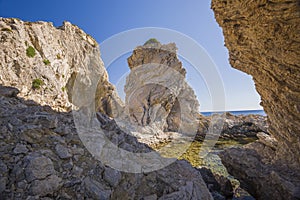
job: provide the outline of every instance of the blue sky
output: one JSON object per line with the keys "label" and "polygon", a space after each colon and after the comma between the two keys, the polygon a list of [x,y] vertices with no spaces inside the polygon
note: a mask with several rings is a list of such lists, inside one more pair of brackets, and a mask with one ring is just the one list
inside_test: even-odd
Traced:
{"label": "blue sky", "polygon": [[[224,41],[221,29],[215,21],[212,10],[210,8],[210,0],[191,0],[187,1],[177,0],[134,0],[122,1],[111,0],[107,1],[99,0],[80,1],[74,0],[54,0],[50,1],[32,0],[0,0],[0,16],[5,17],[15,17],[27,21],[51,21],[56,26],[60,26],[63,21],[69,21],[78,26],[93,37],[100,43],[105,41],[112,36],[121,32],[136,28],[151,27],[165,28],[177,31],[186,35],[194,40],[204,48],[210,56],[218,69],[223,81],[226,97],[226,110],[262,109],[259,105],[260,98],[256,91],[251,77],[230,67],[228,60],[228,52],[224,45]],[[192,67],[185,60],[183,63],[187,69],[187,78],[189,82],[195,90],[201,105],[200,110],[204,111],[211,110],[210,104],[209,93],[205,88],[205,84],[201,78],[195,76]],[[107,66],[111,82],[120,86],[118,89],[122,91],[121,76],[128,71],[126,60],[129,54],[120,57],[109,66]],[[106,54],[105,49],[101,49],[102,54]]]}

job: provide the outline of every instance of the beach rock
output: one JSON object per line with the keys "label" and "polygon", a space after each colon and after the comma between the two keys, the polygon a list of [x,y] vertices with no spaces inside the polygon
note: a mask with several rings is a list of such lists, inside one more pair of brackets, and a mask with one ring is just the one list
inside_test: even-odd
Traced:
{"label": "beach rock", "polygon": [[229,112],[226,112],[221,114],[214,114],[211,116],[203,116],[200,118],[203,128],[202,130],[197,132],[195,139],[198,141],[203,141],[208,131],[208,126],[210,125],[212,118],[219,118],[223,119],[223,123],[222,128],[220,132],[219,139],[223,141],[230,141],[234,140],[242,144],[246,144],[254,141],[258,139],[258,133],[269,135],[267,131],[268,127],[267,116],[250,114],[251,115],[234,115]]}
{"label": "beach rock", "polygon": [[[300,29],[299,1],[295,0],[289,1],[284,0],[274,1],[257,1],[253,0],[243,1],[221,1],[213,0],[212,5],[215,15],[216,20],[222,28],[225,39],[225,44],[229,51],[229,61],[233,67],[252,75],[255,83],[256,89],[261,96],[261,104],[268,116],[269,124],[268,132],[277,140],[277,145],[276,149],[270,157],[264,157],[260,158],[263,151],[256,150],[252,148],[246,148],[242,150],[232,150],[232,152],[224,154],[223,159],[225,164],[231,172],[237,175],[236,177],[242,179],[245,184],[251,185],[251,192],[255,198],[262,199],[273,197],[275,199],[297,199],[297,191],[300,186],[300,181],[299,177],[300,171],[300,128],[299,102],[300,96],[299,66],[300,60],[299,55],[300,45],[298,37]],[[239,167],[233,160],[238,160],[243,167]],[[245,174],[251,175],[251,179],[247,178]],[[285,170],[281,170],[280,166],[285,166]],[[261,161],[268,159],[268,164]],[[245,159],[242,162],[240,158]],[[263,145],[262,143],[256,145]]]}

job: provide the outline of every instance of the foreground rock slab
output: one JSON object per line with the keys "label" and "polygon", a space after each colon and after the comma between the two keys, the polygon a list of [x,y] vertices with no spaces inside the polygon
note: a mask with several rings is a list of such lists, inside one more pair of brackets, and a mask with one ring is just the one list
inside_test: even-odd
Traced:
{"label": "foreground rock slab", "polygon": [[[208,200],[212,198],[203,180],[199,171],[194,168],[186,161],[177,161],[162,169],[147,173],[127,173],[113,169],[97,160],[87,151],[77,134],[72,114],[55,111],[48,106],[42,106],[29,100],[25,100],[13,95],[6,95],[8,90],[16,90],[13,88],[0,86],[0,97],[0,138],[0,185],[1,199],[40,199],[44,198],[59,199],[171,199],[199,199]],[[150,147],[138,142],[136,138],[125,133],[118,129],[113,120],[106,116],[101,118],[105,135],[109,138],[115,138],[110,141],[119,146],[124,146],[127,150],[132,152],[151,151]],[[57,119],[56,127],[51,125],[52,119]],[[40,118],[41,114],[45,117]]]}

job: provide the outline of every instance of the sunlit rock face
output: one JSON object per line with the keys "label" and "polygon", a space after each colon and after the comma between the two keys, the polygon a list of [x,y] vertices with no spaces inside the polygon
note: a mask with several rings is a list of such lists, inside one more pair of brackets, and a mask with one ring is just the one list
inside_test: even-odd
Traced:
{"label": "sunlit rock face", "polygon": [[171,132],[178,132],[188,134],[195,134],[199,126],[198,118],[199,114],[199,104],[192,88],[187,83],[185,79],[186,72],[177,56],[177,46],[173,43],[163,45],[157,42],[136,47],[131,55],[128,59],[128,64],[131,70],[126,80],[125,89],[126,96],[125,103],[125,112],[130,119],[131,124],[142,127],[147,127],[156,131]]}
{"label": "sunlit rock face", "polygon": [[[72,105],[80,106],[90,103],[95,96],[95,105],[97,110],[112,116],[115,109],[117,104],[122,104],[115,92],[114,86],[108,82],[108,76],[100,56],[99,46],[93,38],[76,26],[68,22],[64,22],[62,26],[57,28],[51,23],[47,22],[26,22],[16,19],[0,18],[0,31],[1,35],[0,58],[0,84],[19,88],[21,96],[30,99],[34,99],[43,105],[48,105],[57,110],[69,110]],[[76,78],[78,89],[77,94],[73,93],[73,88]],[[40,80],[39,84],[34,86],[34,80]],[[87,91],[94,92],[88,95]],[[93,90],[87,88],[93,87]]]}
{"label": "sunlit rock face", "polygon": [[[274,157],[267,159],[274,165],[284,165],[286,170],[290,169],[293,173],[289,175],[284,175],[280,171],[276,172],[275,166],[272,166],[278,176],[278,181],[274,181],[269,184],[265,178],[256,179],[258,184],[264,185],[264,190],[270,190],[278,184],[282,186],[282,195],[287,194],[285,198],[299,198],[300,179],[295,174],[299,173],[300,169],[300,106],[300,69],[299,65],[300,61],[300,44],[299,40],[300,24],[300,10],[299,1],[295,0],[290,1],[282,0],[275,1],[253,0],[240,1],[236,0],[231,1],[227,0],[223,1],[213,0],[212,5],[215,15],[216,20],[222,28],[225,39],[225,44],[229,51],[230,58],[229,59],[232,66],[253,76],[256,88],[262,99],[262,105],[269,118],[270,126],[268,132],[277,139],[278,144],[274,152]],[[226,162],[232,172],[236,169],[230,162]],[[281,178],[286,179],[292,183],[290,185],[284,182]],[[257,198],[261,198],[260,193],[256,193]],[[249,168],[245,167],[238,170],[246,170]],[[274,199],[284,199],[284,197],[277,197]],[[259,159],[259,163],[264,160]]]}

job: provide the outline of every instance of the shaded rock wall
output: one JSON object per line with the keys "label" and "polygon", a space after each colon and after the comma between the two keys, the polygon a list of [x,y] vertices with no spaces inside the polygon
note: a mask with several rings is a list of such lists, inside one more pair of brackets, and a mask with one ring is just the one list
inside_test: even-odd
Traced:
{"label": "shaded rock wall", "polygon": [[[108,76],[100,57],[99,46],[95,40],[76,26],[68,22],[64,22],[62,26],[58,28],[54,27],[52,23],[44,22],[26,22],[16,19],[0,18],[0,32],[1,36],[0,43],[0,84],[17,87],[20,91],[20,95],[26,98],[34,99],[43,105],[49,105],[58,110],[67,110],[71,108],[73,95],[73,85],[76,78],[79,74],[81,81],[83,90],[92,83],[88,75],[93,74],[99,79],[96,96],[96,108],[102,112],[111,115],[115,105],[114,101],[121,103],[113,88],[115,87],[108,82]],[[44,83],[38,88],[32,88],[34,79],[39,79]],[[91,96],[80,95],[81,101],[89,102],[86,98],[91,99]],[[28,54],[28,48],[32,48],[34,53]]]}
{"label": "shaded rock wall", "polygon": [[[229,150],[223,154],[222,158],[229,171],[242,181],[246,187],[251,188],[252,194],[259,199],[264,199],[268,194],[275,199],[294,199],[300,198],[300,181],[299,177],[300,171],[299,167],[300,165],[300,89],[300,39],[299,35],[300,29],[300,6],[299,1],[295,0],[288,1],[284,0],[271,1],[263,0],[225,0],[223,1],[213,0],[212,5],[215,15],[216,20],[222,28],[225,39],[225,44],[229,51],[230,62],[233,67],[253,76],[256,88],[262,99],[261,104],[268,116],[269,124],[268,132],[277,140],[278,145],[270,149],[265,142],[257,143],[243,149],[235,150]],[[246,161],[242,161],[241,154]],[[269,150],[273,153],[266,154]],[[279,188],[276,192],[274,188]]]}
{"label": "shaded rock wall", "polygon": [[299,55],[300,51],[300,12],[299,1],[295,0],[291,1],[283,0],[278,1],[254,0],[238,1],[240,0],[228,1],[218,1],[216,0],[212,2],[212,8],[215,13],[215,17],[217,21],[222,28],[225,39],[225,44],[229,51],[230,58],[230,62],[233,67],[252,75],[255,82],[256,88],[262,99],[262,105],[269,118],[270,124],[269,131],[279,141],[281,150],[278,150],[278,159],[285,157],[290,164],[294,163],[296,167],[299,166],[300,160],[299,152],[300,152],[300,93],[300,59]]}

